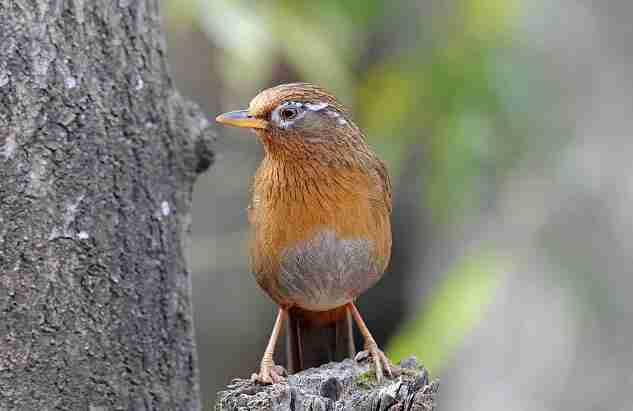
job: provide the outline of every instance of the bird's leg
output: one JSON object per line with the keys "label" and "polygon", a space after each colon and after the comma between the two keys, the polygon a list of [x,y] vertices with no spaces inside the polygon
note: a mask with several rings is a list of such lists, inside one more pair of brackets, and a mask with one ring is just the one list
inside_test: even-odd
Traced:
{"label": "bird's leg", "polygon": [[283,367],[274,364],[273,357],[275,347],[284,319],[286,312],[283,308],[279,308],[275,323],[268,343],[261,361],[259,373],[252,374],[251,381],[268,384],[272,384],[280,382],[284,380],[283,374],[284,372]]}
{"label": "bird's leg", "polygon": [[362,358],[367,356],[371,356],[374,362],[376,371],[376,376],[378,383],[382,382],[383,376],[383,368],[391,378],[395,375],[393,374],[399,370],[391,363],[385,355],[379,348],[362,318],[359,312],[353,303],[349,303],[347,306],[363,337],[365,350],[357,354],[356,359]]}

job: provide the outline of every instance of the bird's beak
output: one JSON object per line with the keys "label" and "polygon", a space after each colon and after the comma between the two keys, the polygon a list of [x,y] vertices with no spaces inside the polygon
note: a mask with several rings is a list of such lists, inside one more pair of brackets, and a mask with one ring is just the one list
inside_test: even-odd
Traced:
{"label": "bird's beak", "polygon": [[248,110],[236,110],[238,111],[233,111],[222,114],[216,117],[216,121],[222,124],[234,126],[239,127],[257,129],[264,129],[268,127],[268,122],[263,119],[254,117],[249,115]]}

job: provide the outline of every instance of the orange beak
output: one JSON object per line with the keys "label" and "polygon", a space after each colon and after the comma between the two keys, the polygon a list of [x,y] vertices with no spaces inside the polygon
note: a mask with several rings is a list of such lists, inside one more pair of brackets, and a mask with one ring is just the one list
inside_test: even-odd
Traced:
{"label": "orange beak", "polygon": [[268,127],[268,123],[266,120],[249,115],[248,110],[238,110],[221,114],[215,118],[218,123],[227,125],[245,128],[258,129],[265,129]]}

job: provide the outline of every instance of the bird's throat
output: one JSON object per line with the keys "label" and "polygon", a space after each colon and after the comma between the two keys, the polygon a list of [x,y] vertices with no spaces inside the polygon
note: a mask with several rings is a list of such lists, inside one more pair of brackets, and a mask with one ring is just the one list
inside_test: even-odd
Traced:
{"label": "bird's throat", "polygon": [[306,161],[302,159],[295,159],[291,161],[284,159],[280,161],[272,156],[266,156],[259,169],[255,181],[255,191],[260,189],[262,194],[266,193],[270,200],[295,202],[300,201],[310,203],[313,207],[326,206],[328,202],[341,202],[346,198],[355,197],[362,186],[368,184],[368,179],[364,172],[350,163],[315,161]]}

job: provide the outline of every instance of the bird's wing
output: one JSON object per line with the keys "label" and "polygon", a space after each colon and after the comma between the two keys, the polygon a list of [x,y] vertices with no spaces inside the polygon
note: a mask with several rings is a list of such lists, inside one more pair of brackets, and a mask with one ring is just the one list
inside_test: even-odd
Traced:
{"label": "bird's wing", "polygon": [[391,184],[389,175],[385,165],[382,161],[376,158],[372,168],[372,174],[376,181],[376,189],[373,196],[369,199],[378,206],[384,206],[387,210],[390,214],[392,210],[392,203]]}

